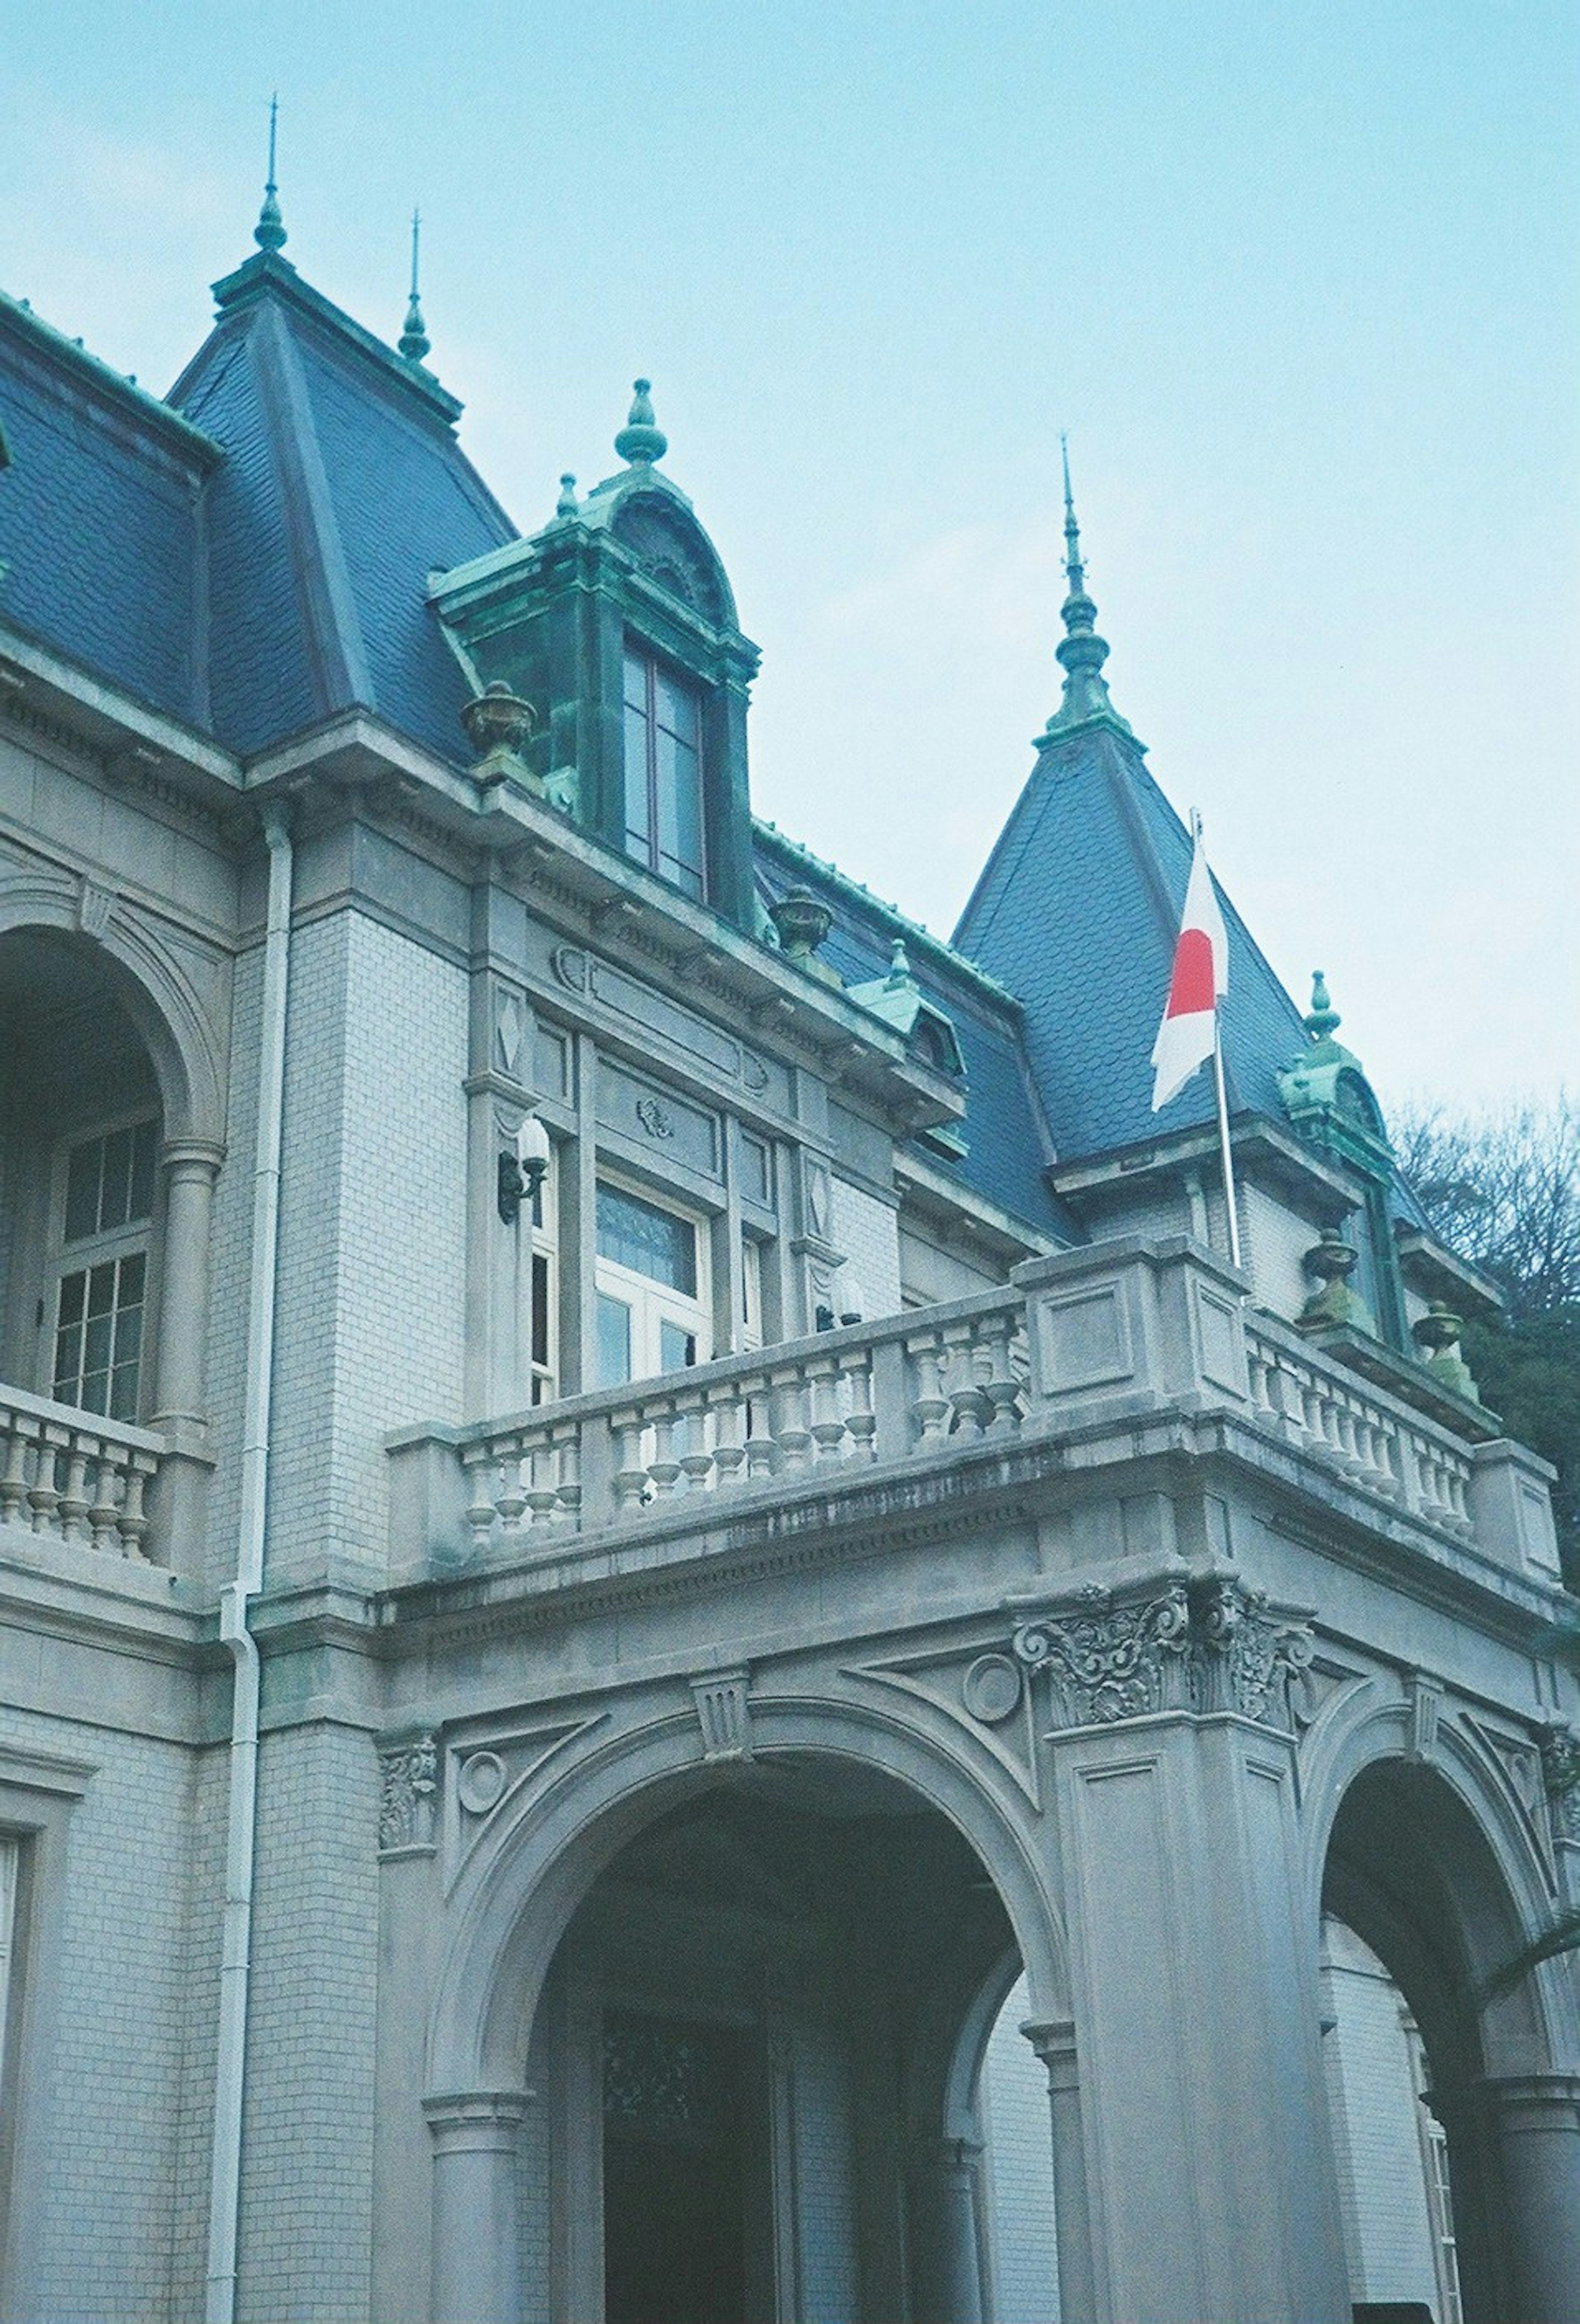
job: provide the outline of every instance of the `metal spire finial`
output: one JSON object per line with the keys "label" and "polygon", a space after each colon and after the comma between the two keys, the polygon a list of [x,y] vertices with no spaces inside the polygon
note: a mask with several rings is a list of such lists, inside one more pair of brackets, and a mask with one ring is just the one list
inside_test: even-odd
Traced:
{"label": "metal spire finial", "polygon": [[1065,510],[1066,567],[1070,596],[1083,595],[1085,586],[1085,567],[1080,556],[1078,526],[1074,507],[1067,449],[1067,435],[1062,432],[1060,438]]}
{"label": "metal spire finial", "polygon": [[1113,706],[1101,671],[1110,649],[1095,630],[1096,607],[1086,589],[1086,574],[1071,486],[1067,437],[1060,435],[1064,487],[1067,595],[1061,612],[1066,635],[1057,650],[1057,657],[1066,673],[1063,697],[1041,740],[1097,718],[1127,736],[1132,731]]}
{"label": "metal spire finial", "polygon": [[278,98],[276,94],[271,97],[267,179],[263,200],[253,237],[264,253],[278,252],[288,239],[277,198],[276,173],[276,152]]}
{"label": "metal spire finial", "polygon": [[420,301],[419,285],[420,211],[414,208],[411,225],[411,264],[410,296],[402,333],[398,343],[399,353],[409,361],[420,364],[429,352],[430,346]]}

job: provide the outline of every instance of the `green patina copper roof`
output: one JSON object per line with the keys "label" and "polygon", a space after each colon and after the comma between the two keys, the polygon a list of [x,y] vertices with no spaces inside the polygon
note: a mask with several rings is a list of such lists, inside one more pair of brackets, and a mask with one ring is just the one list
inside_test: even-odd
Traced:
{"label": "green patina copper roof", "polygon": [[1289,1119],[1298,1128],[1321,1134],[1332,1129],[1361,1139],[1384,1162],[1392,1157],[1382,1114],[1358,1056],[1334,1038],[1342,1019],[1332,1006],[1323,971],[1314,973],[1311,1010],[1303,1019],[1311,1045],[1277,1074],[1280,1093]]}

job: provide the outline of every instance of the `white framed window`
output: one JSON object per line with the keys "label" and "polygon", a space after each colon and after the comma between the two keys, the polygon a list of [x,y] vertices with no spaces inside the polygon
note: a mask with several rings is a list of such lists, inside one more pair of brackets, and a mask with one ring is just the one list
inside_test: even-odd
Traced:
{"label": "white framed window", "polygon": [[535,1406],[552,1401],[557,1394],[559,1344],[557,1286],[558,1244],[555,1174],[552,1166],[535,1191],[531,1204],[531,1228],[526,1296],[531,1403]]}
{"label": "white framed window", "polygon": [[707,1240],[703,1219],[663,1204],[612,1178],[600,1178],[596,1189],[595,1273],[597,1383],[605,1388],[655,1377],[708,1360],[712,1353]]}
{"label": "white framed window", "polygon": [[145,1117],[99,1129],[69,1140],[62,1149],[55,1177],[51,1265],[45,1305],[51,1322],[48,1392],[59,1402],[126,1421],[137,1418],[149,1353],[148,1324],[159,1137],[158,1118]]}
{"label": "white framed window", "polygon": [[625,853],[696,899],[703,899],[706,890],[701,747],[702,698],[698,689],[630,638],[623,654]]}
{"label": "white framed window", "polygon": [[761,1351],[764,1343],[762,1295],[762,1245],[754,1236],[745,1235],[742,1239],[740,1312],[737,1323],[737,1348],[742,1352]]}

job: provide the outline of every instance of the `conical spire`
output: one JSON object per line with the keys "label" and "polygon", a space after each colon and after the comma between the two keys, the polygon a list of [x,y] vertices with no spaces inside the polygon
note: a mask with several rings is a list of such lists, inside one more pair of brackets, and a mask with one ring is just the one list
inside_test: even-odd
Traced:
{"label": "conical spire", "polygon": [[651,381],[639,377],[634,383],[634,394],[626,426],[616,436],[614,447],[618,457],[632,465],[651,465],[662,457],[668,447],[668,439],[657,426],[651,397]]}
{"label": "conical spire", "polygon": [[264,253],[279,252],[288,238],[277,197],[275,176],[278,100],[276,95],[271,97],[267,180],[263,199],[253,237]]}
{"label": "conical spire", "polygon": [[1049,737],[1098,718],[1127,736],[1133,731],[1113,706],[1102,671],[1110,649],[1095,630],[1096,608],[1085,586],[1085,573],[1070,479],[1067,438],[1061,435],[1065,509],[1066,569],[1068,591],[1061,611],[1066,634],[1056,653],[1066,673],[1061,706],[1049,721],[1045,733]]}
{"label": "conical spire", "polygon": [[420,211],[414,209],[411,225],[411,263],[410,297],[402,332],[398,343],[399,353],[409,361],[420,364],[430,351],[430,346],[420,302],[419,287],[420,233]]}

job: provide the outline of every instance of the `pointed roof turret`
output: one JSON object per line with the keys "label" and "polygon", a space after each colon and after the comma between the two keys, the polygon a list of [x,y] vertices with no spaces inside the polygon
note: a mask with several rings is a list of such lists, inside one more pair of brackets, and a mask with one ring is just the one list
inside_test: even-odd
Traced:
{"label": "pointed roof turret", "polygon": [[428,336],[420,300],[419,280],[420,216],[414,208],[411,224],[411,258],[410,295],[402,332],[398,343],[399,353],[409,362],[420,363],[430,351],[431,343]]}
{"label": "pointed roof turret", "polygon": [[1096,606],[1086,589],[1084,564],[1071,486],[1067,438],[1061,434],[1067,594],[1061,611],[1066,634],[1056,653],[1066,673],[1062,702],[1048,724],[1045,739],[1100,719],[1123,734],[1131,736],[1132,729],[1113,707],[1102,672],[1110,649],[1095,629]]}
{"label": "pointed roof turret", "polygon": [[662,458],[668,448],[668,439],[657,426],[651,397],[651,381],[640,377],[633,382],[634,392],[626,426],[615,436],[614,447],[618,457],[633,466],[650,466]]}
{"label": "pointed roof turret", "polygon": [[275,94],[271,97],[267,178],[263,199],[254,232],[254,242],[266,253],[277,253],[288,238],[277,197],[276,172],[276,147],[278,99]]}

